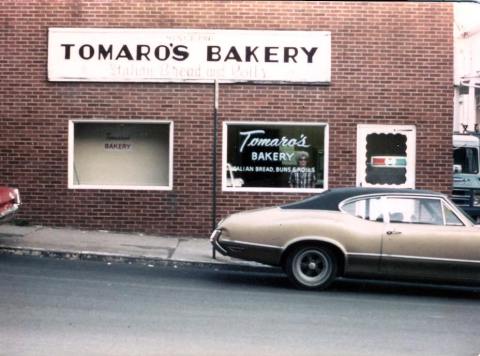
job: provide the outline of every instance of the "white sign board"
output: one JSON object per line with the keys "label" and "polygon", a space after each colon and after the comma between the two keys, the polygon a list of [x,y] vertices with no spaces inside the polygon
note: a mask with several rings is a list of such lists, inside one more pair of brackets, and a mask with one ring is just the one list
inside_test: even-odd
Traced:
{"label": "white sign board", "polygon": [[246,30],[148,29],[54,28],[49,28],[48,59],[48,80],[54,81],[156,82],[197,82],[204,83],[216,81],[223,82],[287,82],[319,84],[329,83],[331,79],[331,34],[326,31],[268,31]]}

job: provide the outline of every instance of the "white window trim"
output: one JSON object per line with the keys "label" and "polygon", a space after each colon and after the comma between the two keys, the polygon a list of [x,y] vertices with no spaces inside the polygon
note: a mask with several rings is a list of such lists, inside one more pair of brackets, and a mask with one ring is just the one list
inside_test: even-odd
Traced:
{"label": "white window trim", "polygon": [[[458,227],[461,225],[448,225],[446,222],[446,218],[443,210],[443,206],[447,206],[463,224],[463,226],[473,226],[472,222],[466,218],[465,213],[461,212],[458,207],[457,207],[448,200],[444,198],[436,196],[427,196],[420,194],[406,194],[396,195],[392,193],[381,193],[377,194],[370,194],[352,197],[340,202],[339,206],[339,210],[343,213],[356,218],[366,221],[370,221],[355,216],[351,214],[344,209],[344,206],[351,203],[363,200],[379,198],[381,200],[382,212],[384,219],[383,221],[377,223],[386,224],[390,224],[390,218],[386,200],[394,198],[399,199],[421,199],[440,200],[442,207],[442,213],[444,225],[439,225],[446,227]],[[438,225],[430,225],[433,226],[440,226]]]}
{"label": "white window trim", "polygon": [[[268,192],[291,193],[317,193],[322,192],[328,189],[329,144],[329,126],[327,123],[309,122],[284,122],[264,121],[260,122],[256,121],[223,121],[222,158],[222,191],[227,192]],[[266,125],[289,126],[321,126],[325,128],[324,145],[324,188],[291,188],[287,187],[278,188],[248,187],[244,188],[240,187],[227,187],[227,135],[227,130],[229,125],[252,125],[257,126]]]}
{"label": "white window trim", "polygon": [[[78,189],[115,190],[148,190],[169,191],[173,190],[173,149],[174,127],[173,121],[167,120],[124,120],[102,119],[75,119],[69,121],[68,146],[68,189]],[[169,184],[165,186],[118,185],[101,185],[97,184],[93,185],[85,184],[74,184],[74,171],[73,167],[74,163],[74,125],[77,123],[115,123],[138,124],[168,124],[169,128]]]}

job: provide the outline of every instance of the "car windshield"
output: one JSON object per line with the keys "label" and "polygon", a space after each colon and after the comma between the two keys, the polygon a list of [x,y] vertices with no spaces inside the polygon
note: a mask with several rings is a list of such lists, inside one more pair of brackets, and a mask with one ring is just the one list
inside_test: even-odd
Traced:
{"label": "car windshield", "polygon": [[461,206],[457,205],[455,206],[463,213],[462,216],[463,217],[468,220],[473,224],[480,224],[474,220]]}
{"label": "car windshield", "polygon": [[476,174],[479,172],[479,168],[478,149],[471,147],[460,147],[458,148],[454,148],[453,155],[455,165],[460,165],[462,168],[461,172],[469,174]]}

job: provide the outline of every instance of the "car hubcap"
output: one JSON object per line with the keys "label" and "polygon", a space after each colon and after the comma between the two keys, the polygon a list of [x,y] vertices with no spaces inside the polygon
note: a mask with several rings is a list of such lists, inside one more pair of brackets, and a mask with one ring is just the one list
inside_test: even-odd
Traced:
{"label": "car hubcap", "polygon": [[298,254],[295,259],[294,264],[294,273],[297,279],[302,283],[309,286],[314,286],[319,285],[328,279],[332,267],[327,258],[322,252],[314,249],[308,249]]}

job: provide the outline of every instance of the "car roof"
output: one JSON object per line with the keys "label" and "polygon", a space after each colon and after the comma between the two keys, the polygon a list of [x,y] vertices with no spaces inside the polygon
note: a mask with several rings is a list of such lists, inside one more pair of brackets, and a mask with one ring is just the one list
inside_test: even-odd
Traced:
{"label": "car roof", "polygon": [[339,204],[346,199],[364,195],[379,194],[422,195],[426,195],[438,197],[443,197],[443,194],[431,191],[425,190],[391,188],[372,188],[353,187],[349,188],[336,188],[327,190],[319,194],[301,201],[291,203],[281,206],[282,209],[305,209],[326,210],[339,211]]}

